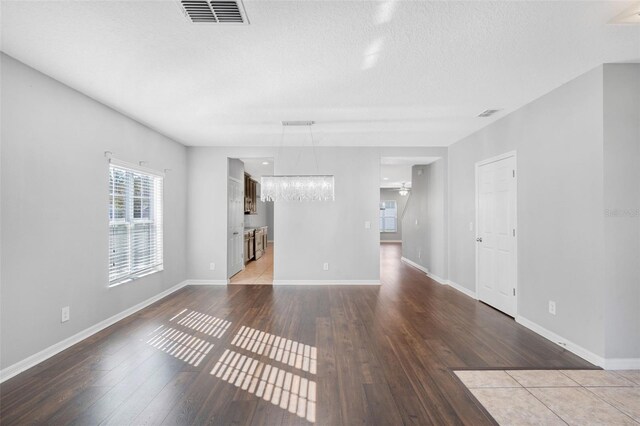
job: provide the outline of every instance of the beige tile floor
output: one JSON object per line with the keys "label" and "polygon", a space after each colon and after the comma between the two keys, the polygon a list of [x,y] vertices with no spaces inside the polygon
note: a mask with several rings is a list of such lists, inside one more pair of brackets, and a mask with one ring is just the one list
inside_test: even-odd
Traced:
{"label": "beige tile floor", "polygon": [[589,370],[460,370],[454,372],[477,399],[500,425],[640,425],[640,370],[615,371]]}
{"label": "beige tile floor", "polygon": [[250,261],[245,265],[245,269],[230,278],[230,284],[262,284],[269,285],[273,284],[273,254],[274,248],[273,243],[269,243],[264,255],[260,259]]}

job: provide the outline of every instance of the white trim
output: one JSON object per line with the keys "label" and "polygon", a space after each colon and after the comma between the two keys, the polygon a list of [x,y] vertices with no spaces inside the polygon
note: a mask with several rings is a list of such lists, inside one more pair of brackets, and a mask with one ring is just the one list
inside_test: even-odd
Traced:
{"label": "white trim", "polygon": [[1,383],[38,364],[106,328],[150,305],[162,299],[187,285],[187,281],[184,281],[154,296],[123,311],[98,323],[28,357],[0,371],[0,383]]}
{"label": "white trim", "polygon": [[[519,304],[518,302],[520,293],[518,289],[518,240],[519,236],[518,221],[518,212],[517,208],[518,200],[518,171],[517,152],[514,150],[483,160],[479,161],[475,163],[475,237],[478,238],[479,207],[479,167],[509,158],[514,157],[515,185],[515,206],[514,204],[515,214],[513,226],[515,230],[514,255],[515,283],[514,281],[515,299],[515,312],[513,312],[514,317],[517,317]],[[478,283],[479,269],[479,258],[478,243],[474,241],[475,247],[475,299],[480,300],[479,295]]]}
{"label": "white trim", "polygon": [[109,163],[117,167],[122,167],[149,174],[163,178],[165,177],[165,173],[157,171],[153,169],[138,165],[138,164],[131,163],[121,160],[114,158],[110,158]]}
{"label": "white trim", "polygon": [[640,369],[640,358],[610,358],[605,360],[605,364],[604,368],[607,370],[636,370]]}
{"label": "white trim", "polygon": [[303,286],[308,285],[381,285],[380,280],[274,280],[272,285],[299,285]]}
{"label": "white trim", "polygon": [[442,285],[447,285],[448,283],[448,281],[430,272],[427,272],[427,276]]}
{"label": "white trim", "polygon": [[515,318],[516,322],[520,324],[552,342],[557,344],[562,347],[591,363],[604,368],[606,364],[605,359],[578,345],[537,324],[536,323],[521,316],[519,314]]}
{"label": "white trim", "polygon": [[473,299],[478,300],[477,296],[475,292],[469,289],[451,281],[447,279],[442,278],[434,274],[429,272],[428,269],[404,257],[400,257],[402,261],[410,265],[423,272],[430,278],[442,285],[447,285]]}
{"label": "white trim", "polygon": [[402,243],[402,240],[386,240],[380,239],[380,243]]}
{"label": "white trim", "polygon": [[429,273],[428,269],[404,257],[401,257],[401,261],[402,261],[415,268],[423,272],[428,275]]}
{"label": "white trim", "polygon": [[229,280],[228,279],[218,280],[212,280],[192,279],[188,279],[190,280],[186,280],[186,285],[201,286],[210,286],[225,285],[229,284]]}
{"label": "white trim", "polygon": [[477,296],[475,292],[461,285],[456,283],[449,280],[448,281],[447,279],[446,284],[450,286],[456,290],[476,300],[477,300]]}

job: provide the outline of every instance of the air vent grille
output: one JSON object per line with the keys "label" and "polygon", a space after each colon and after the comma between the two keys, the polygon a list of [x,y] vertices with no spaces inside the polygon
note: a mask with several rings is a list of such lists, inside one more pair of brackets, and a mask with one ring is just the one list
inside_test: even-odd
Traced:
{"label": "air vent grille", "polygon": [[192,0],[180,0],[179,2],[185,15],[194,23],[240,24],[248,24],[242,3],[240,0],[235,1]]}
{"label": "air vent grille", "polygon": [[497,109],[487,109],[478,115],[478,117],[487,117],[491,116],[501,110]]}

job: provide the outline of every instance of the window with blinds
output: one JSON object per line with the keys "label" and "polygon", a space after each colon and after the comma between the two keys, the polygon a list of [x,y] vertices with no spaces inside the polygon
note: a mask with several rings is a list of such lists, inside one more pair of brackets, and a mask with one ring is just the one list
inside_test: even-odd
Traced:
{"label": "window with blinds", "polygon": [[393,199],[388,201],[382,201],[380,204],[380,215],[379,220],[380,232],[390,232],[392,233],[397,232],[397,203]]}
{"label": "window with blinds", "polygon": [[123,166],[111,164],[109,170],[109,283],[112,285],[127,281],[148,273],[162,269],[163,261],[163,210],[163,178],[159,176]]}

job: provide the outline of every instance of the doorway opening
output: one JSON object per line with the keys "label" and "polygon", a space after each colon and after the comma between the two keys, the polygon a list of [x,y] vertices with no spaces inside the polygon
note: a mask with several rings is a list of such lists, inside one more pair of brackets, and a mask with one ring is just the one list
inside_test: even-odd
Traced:
{"label": "doorway opening", "polygon": [[[273,158],[258,157],[260,158],[249,158],[229,159],[230,181],[228,205],[229,205],[229,226],[230,238],[234,240],[234,244],[229,244],[227,255],[230,263],[228,271],[229,284],[254,284],[273,285],[274,245],[274,209],[273,202],[264,202],[260,199],[261,194],[260,181],[262,176],[272,175],[274,171]],[[240,184],[241,200],[237,202],[235,192],[235,182],[231,184],[232,178],[238,180]]]}
{"label": "doorway opening", "polygon": [[446,275],[445,231],[446,227],[445,202],[446,161],[440,157],[422,156],[406,156],[404,157],[381,157],[380,176],[380,196],[379,221],[380,241],[381,245],[395,244],[399,246],[398,250],[386,251],[400,254],[402,261],[426,273],[436,270],[442,276]]}

